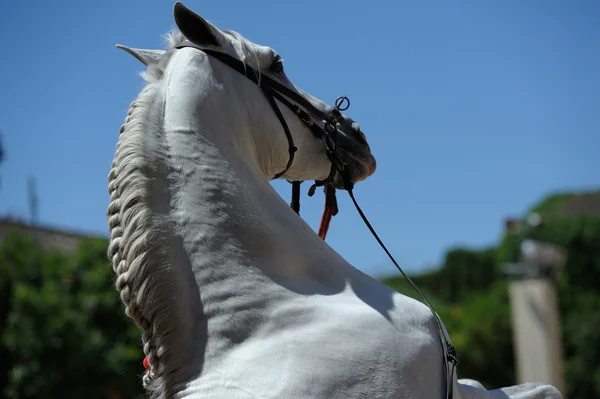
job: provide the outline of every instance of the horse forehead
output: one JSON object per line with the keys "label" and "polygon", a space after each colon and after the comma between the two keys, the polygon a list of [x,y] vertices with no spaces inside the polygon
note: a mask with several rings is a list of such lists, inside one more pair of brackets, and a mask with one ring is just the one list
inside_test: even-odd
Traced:
{"label": "horse forehead", "polygon": [[256,56],[263,57],[269,59],[270,59],[274,58],[276,54],[277,54],[275,50],[267,46],[261,45],[251,42],[247,41],[247,45],[250,49],[252,53],[258,55]]}
{"label": "horse forehead", "polygon": [[273,58],[278,54],[275,50],[270,47],[253,42],[238,33],[230,31],[227,31],[231,39],[235,42],[237,41],[245,50],[250,52],[255,56],[267,58]]}

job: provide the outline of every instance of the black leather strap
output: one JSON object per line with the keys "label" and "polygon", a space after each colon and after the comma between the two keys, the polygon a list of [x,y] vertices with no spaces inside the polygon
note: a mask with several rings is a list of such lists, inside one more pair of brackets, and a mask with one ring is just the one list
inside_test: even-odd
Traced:
{"label": "black leather strap", "polygon": [[300,190],[302,181],[291,181],[292,187],[292,199],[290,205],[293,210],[298,214],[300,213]]}

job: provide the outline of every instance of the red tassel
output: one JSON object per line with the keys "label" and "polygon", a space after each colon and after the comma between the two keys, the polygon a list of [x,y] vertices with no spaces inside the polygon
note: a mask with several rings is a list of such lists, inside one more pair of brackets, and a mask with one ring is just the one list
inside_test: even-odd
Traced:
{"label": "red tassel", "polygon": [[328,230],[332,215],[332,211],[330,207],[329,206],[325,206],[324,212],[320,223],[318,234],[321,239],[325,240]]}
{"label": "red tassel", "polygon": [[143,361],[143,365],[146,370],[150,370],[150,366],[149,364],[148,357],[145,357]]}
{"label": "red tassel", "polygon": [[324,213],[323,214],[319,228],[318,234],[321,239],[325,240],[329,227],[332,217],[338,213],[338,209],[337,202],[335,194],[335,188],[330,185],[325,185],[325,196],[326,196]]}

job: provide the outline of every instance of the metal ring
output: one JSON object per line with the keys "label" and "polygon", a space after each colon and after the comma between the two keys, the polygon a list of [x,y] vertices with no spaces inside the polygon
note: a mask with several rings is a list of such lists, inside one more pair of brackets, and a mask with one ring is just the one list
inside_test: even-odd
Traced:
{"label": "metal ring", "polygon": [[[341,111],[343,111],[347,110],[350,106],[350,101],[347,96],[341,96],[337,98],[335,102],[335,108],[336,108]],[[345,107],[343,106],[346,104],[347,104]]]}

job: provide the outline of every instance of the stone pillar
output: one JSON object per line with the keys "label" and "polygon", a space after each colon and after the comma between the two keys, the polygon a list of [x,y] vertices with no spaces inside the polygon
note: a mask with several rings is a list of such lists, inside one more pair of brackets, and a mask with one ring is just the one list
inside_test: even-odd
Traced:
{"label": "stone pillar", "polygon": [[531,382],[538,382],[550,384],[556,388],[564,395],[566,394],[563,367],[560,323],[556,287],[551,279],[536,278],[538,279],[512,280],[509,285],[509,292],[511,307],[514,345],[518,383]]}

